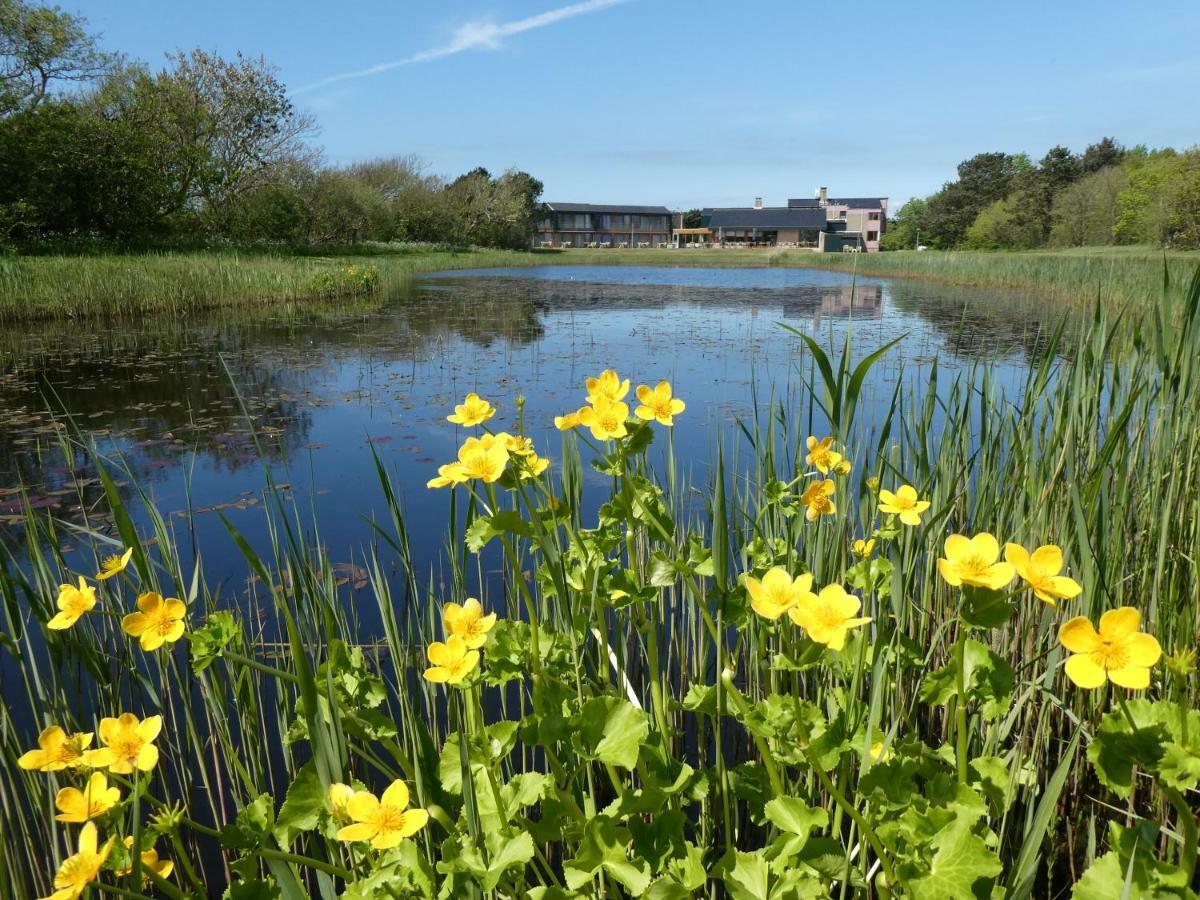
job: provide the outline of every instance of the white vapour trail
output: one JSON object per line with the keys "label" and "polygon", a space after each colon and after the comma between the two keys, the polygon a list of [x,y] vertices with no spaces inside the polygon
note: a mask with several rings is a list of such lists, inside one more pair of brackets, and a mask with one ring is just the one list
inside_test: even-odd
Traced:
{"label": "white vapour trail", "polygon": [[488,21],[467,22],[458,28],[449,42],[441,46],[422,51],[405,58],[331,76],[298,89],[293,93],[301,93],[314,90],[347,80],[363,78],[405,66],[435,60],[475,48],[498,49],[505,38],[551,25],[575,17],[599,11],[625,3],[630,0],[582,0],[577,2],[518,20],[499,23]]}

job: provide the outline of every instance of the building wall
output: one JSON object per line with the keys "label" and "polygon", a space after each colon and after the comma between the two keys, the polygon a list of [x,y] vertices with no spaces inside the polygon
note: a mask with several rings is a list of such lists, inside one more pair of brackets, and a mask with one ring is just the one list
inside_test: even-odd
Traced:
{"label": "building wall", "polygon": [[623,242],[635,247],[639,243],[647,243],[656,246],[669,242],[671,233],[671,217],[667,215],[649,215],[614,213],[563,213],[555,212],[539,223],[534,242],[536,247],[547,241],[556,246],[566,243],[578,247],[583,247],[590,243],[608,243],[616,247]]}
{"label": "building wall", "polygon": [[886,215],[885,210],[852,209],[843,204],[830,204],[826,207],[827,221],[845,221],[847,232],[856,232],[862,235],[865,249],[870,253],[879,250],[881,237],[884,230],[884,220]]}

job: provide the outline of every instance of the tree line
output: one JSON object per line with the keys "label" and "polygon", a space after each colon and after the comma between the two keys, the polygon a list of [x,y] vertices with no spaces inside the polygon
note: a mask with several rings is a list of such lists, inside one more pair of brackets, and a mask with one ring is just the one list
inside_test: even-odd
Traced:
{"label": "tree line", "polygon": [[983,152],[957,165],[957,178],[929,197],[909,200],[889,222],[883,249],[909,249],[922,245],[943,249],[1008,249],[1135,244],[1185,248],[1200,248],[1200,147],[1186,150],[1125,147],[1107,136],[1078,154],[1061,145],[1051,148],[1037,164],[1025,153]]}
{"label": "tree line", "polygon": [[481,167],[451,180],[430,173],[416,157],[398,156],[341,167],[326,165],[312,141],[317,132],[313,118],[295,106],[274,68],[262,58],[226,58],[200,49],[169,54],[160,70],[102,49],[82,17],[25,0],[0,0],[0,241],[27,247],[43,243],[128,241],[171,245],[216,243],[343,244],[364,241],[411,241],[501,247],[528,247],[540,212],[541,182],[526,173],[512,170],[496,176]]}

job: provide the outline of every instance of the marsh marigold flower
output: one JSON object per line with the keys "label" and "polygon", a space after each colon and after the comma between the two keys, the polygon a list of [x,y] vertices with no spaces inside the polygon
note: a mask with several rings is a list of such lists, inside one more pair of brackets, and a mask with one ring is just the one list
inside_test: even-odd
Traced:
{"label": "marsh marigold flower", "polygon": [[69,736],[60,726],[49,726],[41,732],[38,739],[39,748],[25,753],[18,759],[19,767],[26,770],[37,770],[45,772],[60,771],[69,767],[76,767],[80,765],[85,751],[92,742],[93,734],[79,732]]}
{"label": "marsh marigold flower", "polygon": [[751,576],[745,578],[746,589],[751,599],[751,608],[759,615],[773,622],[804,599],[816,596],[811,593],[813,578],[809,573],[802,574],[793,579],[787,571],[780,567],[773,567],[765,573],[761,581]]}
{"label": "marsh marigold flower", "polygon": [[897,515],[903,524],[911,526],[917,526],[921,524],[920,515],[930,507],[930,502],[925,500],[919,500],[917,492],[912,486],[905,484],[900,487],[894,493],[885,489],[879,491],[879,511],[888,514]]}
{"label": "marsh marigold flower", "polygon": [[999,562],[1000,550],[996,537],[984,531],[972,538],[959,534],[950,534],[944,542],[945,557],[937,560],[938,571],[950,586],[970,585],[995,590],[1005,587],[1014,578],[1015,570],[1011,563]]}
{"label": "marsh marigold flower", "polygon": [[439,467],[438,475],[428,481],[426,487],[433,489],[440,488],[465,482],[467,478],[460,463],[451,463]]}
{"label": "marsh marigold flower", "polygon": [[894,757],[894,753],[890,747],[886,747],[884,741],[880,740],[873,743],[870,748],[869,752],[871,759],[875,762],[888,762]]}
{"label": "marsh marigold flower", "polygon": [[789,616],[795,624],[803,628],[810,639],[838,652],[843,648],[848,630],[870,622],[871,618],[856,615],[861,609],[861,600],[857,597],[847,593],[841,584],[829,584],[816,595],[810,595],[788,611]]}
{"label": "marsh marigold flower", "polygon": [[159,751],[153,742],[161,731],[162,717],[158,715],[150,716],[143,720],[130,713],[124,713],[118,718],[105,717],[101,720],[98,730],[100,740],[105,746],[84,753],[83,764],[96,768],[107,768],[114,774],[131,774],[135,768],[141,771],[151,771],[158,761]]}
{"label": "marsh marigold flower", "polygon": [[582,408],[579,412],[580,423],[590,429],[593,437],[599,440],[619,439],[627,435],[626,421],[629,415],[629,409],[627,404],[618,400],[597,400],[590,406]]}
{"label": "marsh marigold flower", "polygon": [[45,900],[74,900],[82,895],[89,885],[96,880],[111,851],[116,838],[111,836],[103,846],[97,847],[97,830],[94,823],[88,822],[83,827],[79,835],[76,853],[64,860],[53,880],[55,892]]}
{"label": "marsh marigold flower", "polygon": [[834,441],[832,436],[819,440],[813,436],[808,436],[806,443],[808,452],[805,458],[806,465],[812,465],[823,475],[827,474],[837,466],[843,459],[842,455],[832,449]]}
{"label": "marsh marigold flower", "polygon": [[447,635],[460,637],[468,649],[473,650],[480,648],[484,645],[488,632],[494,627],[497,617],[495,613],[484,614],[482,604],[476,598],[469,598],[464,605],[452,602],[443,606],[443,624]]}
{"label": "marsh marigold flower", "polygon": [[367,791],[355,792],[347,804],[347,813],[353,823],[338,830],[337,839],[347,842],[369,841],[374,849],[383,850],[393,848],[425,827],[429,817],[427,811],[419,808],[409,809],[409,791],[403,781],[395,779],[379,798]]}
{"label": "marsh marigold flower", "polygon": [[1162,651],[1158,641],[1152,635],[1138,632],[1140,617],[1138,610],[1132,607],[1121,607],[1101,615],[1098,632],[1087,617],[1076,617],[1063,624],[1059,632],[1059,642],[1072,654],[1064,665],[1067,676],[1077,686],[1087,689],[1100,687],[1107,681],[1129,689],[1143,689],[1149,686],[1149,669],[1160,660]]}
{"label": "marsh marigold flower", "polygon": [[815,520],[821,515],[833,515],[836,511],[836,506],[832,498],[836,490],[836,485],[832,480],[826,479],[824,480],[811,482],[802,494],[800,500],[801,504],[806,507],[806,520],[811,521]]}
{"label": "marsh marigold flower", "polygon": [[473,392],[466,395],[463,403],[455,406],[455,412],[447,417],[447,421],[468,427],[478,425],[491,419],[496,414],[496,409],[486,400]]}
{"label": "marsh marigold flower", "polygon": [[349,819],[349,814],[347,808],[349,802],[357,791],[343,783],[331,783],[327,793],[327,805],[334,818]]}
{"label": "marsh marigold flower", "polygon": [[852,549],[853,554],[862,559],[868,559],[873,553],[876,541],[872,538],[867,540],[857,539],[853,542]]}
{"label": "marsh marigold flower", "polygon": [[186,606],[181,600],[173,598],[164,599],[160,594],[148,592],[139,596],[137,602],[139,612],[126,615],[122,620],[122,629],[132,637],[138,638],[141,648],[148,652],[156,650],[165,643],[173,643],[181,637],[185,628],[183,619],[186,615]]}
{"label": "marsh marigold flower", "polygon": [[97,580],[104,581],[119,574],[125,570],[131,558],[133,552],[133,548],[128,548],[121,556],[115,555],[108,556],[101,561],[100,572],[95,576]]}
{"label": "marsh marigold flower", "polygon": [[[169,860],[160,860],[156,849],[153,846],[141,852],[142,868],[145,879],[149,880],[149,872],[154,872],[160,879],[167,879],[173,871],[173,862]],[[123,842],[126,849],[131,853],[133,849],[133,836],[126,836]],[[117,875],[123,877],[132,873],[133,866],[130,865],[117,871]]]}
{"label": "marsh marigold flower", "polygon": [[83,576],[79,576],[77,586],[66,584],[60,585],[57,601],[59,612],[47,622],[47,628],[54,630],[62,630],[69,629],[86,613],[92,610],[96,604],[95,588],[87,584]]}
{"label": "marsh marigold flower", "polygon": [[1052,545],[1041,546],[1031,554],[1018,544],[1008,543],[1005,548],[1005,560],[1013,565],[1017,575],[1023,579],[1034,592],[1036,597],[1054,607],[1058,600],[1072,599],[1082,593],[1082,587],[1071,578],[1059,575],[1064,565],[1063,553],[1059,547]]}
{"label": "marsh marigold flower", "polygon": [[55,817],[57,821],[72,823],[82,823],[102,815],[112,809],[120,800],[120,789],[115,786],[109,787],[106,776],[101,772],[93,772],[82,790],[74,787],[66,787],[59,790],[55,798],[55,804],[60,814]]}
{"label": "marsh marigold flower", "polygon": [[834,473],[839,476],[846,476],[852,471],[852,463],[847,459],[843,457],[833,468]]}
{"label": "marsh marigold flower", "polygon": [[445,642],[432,642],[427,649],[427,657],[432,666],[426,669],[424,676],[429,682],[455,684],[464,680],[477,665],[480,657],[479,651],[468,647],[463,637],[452,633]]}
{"label": "marsh marigold flower", "polygon": [[585,383],[588,394],[587,398],[589,403],[594,405],[598,403],[621,401],[629,391],[630,385],[630,379],[621,380],[614,370],[604,370],[597,378],[588,378]]}
{"label": "marsh marigold flower", "polygon": [[673,417],[683,412],[687,406],[683,401],[672,396],[672,387],[668,381],[662,379],[654,388],[644,385],[639,385],[635,392],[641,404],[633,411],[637,417],[646,421],[656,421],[660,424],[669,427],[673,426]]}
{"label": "marsh marigold flower", "polygon": [[571,430],[581,425],[580,416],[583,409],[560,416],[556,416],[553,421],[555,428],[560,431]]}
{"label": "marsh marigold flower", "polygon": [[463,480],[477,479],[489,484],[496,481],[503,475],[509,459],[509,453],[506,442],[502,440],[496,440],[494,435],[486,435],[492,440],[486,440],[479,438],[468,438],[460,448],[455,476],[461,476]]}

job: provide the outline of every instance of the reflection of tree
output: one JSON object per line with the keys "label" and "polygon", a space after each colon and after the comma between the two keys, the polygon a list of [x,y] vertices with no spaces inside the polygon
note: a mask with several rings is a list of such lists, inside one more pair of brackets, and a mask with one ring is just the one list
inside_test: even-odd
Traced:
{"label": "reflection of tree", "polygon": [[[949,287],[914,281],[896,280],[889,288],[890,299],[897,309],[925,321],[941,334],[946,348],[962,358],[982,360],[1017,353],[1025,359],[1032,359],[1039,355],[1063,319],[1067,317],[1069,330],[1076,315],[1065,308],[1047,303],[1044,299],[1012,292],[983,291]],[[1073,342],[1064,341],[1064,347],[1069,347]]]}

